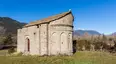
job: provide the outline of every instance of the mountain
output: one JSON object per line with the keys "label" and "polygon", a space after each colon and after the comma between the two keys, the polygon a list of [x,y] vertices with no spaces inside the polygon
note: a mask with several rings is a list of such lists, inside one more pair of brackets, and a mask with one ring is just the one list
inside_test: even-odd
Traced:
{"label": "mountain", "polygon": [[73,35],[80,36],[85,35],[83,34],[88,33],[90,35],[100,35],[100,33],[94,30],[75,30],[73,33]]}
{"label": "mountain", "polygon": [[116,36],[116,32],[115,32],[110,35],[115,36]]}
{"label": "mountain", "polygon": [[8,17],[0,17],[0,34],[6,34],[10,33],[15,34],[17,33],[17,29],[22,28],[22,26],[23,26],[27,23],[22,23],[18,21]]}
{"label": "mountain", "polygon": [[[16,34],[17,33],[17,29],[21,28],[27,23],[22,23],[18,21],[8,17],[0,17],[0,35],[3,34],[9,34],[7,33]],[[84,34],[85,33],[87,33],[91,35],[100,35],[100,33],[96,31],[92,30],[75,30],[73,34],[76,35],[80,36]]]}

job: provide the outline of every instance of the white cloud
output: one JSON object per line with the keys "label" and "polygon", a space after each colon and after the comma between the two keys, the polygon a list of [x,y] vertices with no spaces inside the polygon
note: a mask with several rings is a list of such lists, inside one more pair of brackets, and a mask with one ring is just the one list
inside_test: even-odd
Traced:
{"label": "white cloud", "polygon": [[78,30],[84,30],[86,29],[78,28]]}

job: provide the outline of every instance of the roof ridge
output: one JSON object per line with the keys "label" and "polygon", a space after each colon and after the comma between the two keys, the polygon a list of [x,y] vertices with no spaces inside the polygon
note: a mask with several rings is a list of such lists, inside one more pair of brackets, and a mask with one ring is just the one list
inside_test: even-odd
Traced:
{"label": "roof ridge", "polygon": [[44,19],[34,21],[29,23],[30,24],[28,24],[23,27],[26,27],[39,24],[44,23],[48,23],[48,22],[56,20],[61,18],[65,16],[70,13],[71,13],[71,10],[67,11],[69,12],[65,12],[51,16],[50,16],[46,18],[42,18]]}

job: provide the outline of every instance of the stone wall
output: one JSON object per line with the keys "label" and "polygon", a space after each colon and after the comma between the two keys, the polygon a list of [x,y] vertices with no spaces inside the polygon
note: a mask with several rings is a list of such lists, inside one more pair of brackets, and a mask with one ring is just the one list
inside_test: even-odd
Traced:
{"label": "stone wall", "polygon": [[46,32],[48,32],[47,27],[48,29],[47,24],[41,24],[40,27],[40,47],[41,45],[40,51],[41,55],[47,55],[48,54],[47,51],[48,44],[47,46],[48,40],[47,42],[48,38],[47,40],[48,36],[47,37],[48,33]]}
{"label": "stone wall", "polygon": [[[57,55],[61,54],[66,55],[72,55],[72,39],[73,23],[73,18],[72,14],[70,14],[66,15],[65,17],[63,17],[60,19],[53,21],[52,21],[49,23],[41,24],[33,26],[27,27],[20,29],[18,29],[18,34],[17,39],[18,37],[17,43],[18,41],[17,46],[17,51],[19,52],[23,52],[24,54],[39,55]],[[28,43],[27,44],[28,40],[29,38],[30,44],[30,49],[28,52],[28,45],[27,47]]]}
{"label": "stone wall", "polygon": [[72,14],[70,14],[58,20],[56,20],[50,23],[49,26],[49,36],[50,34],[49,39],[49,48],[50,52],[49,55],[56,55],[60,54],[71,55],[72,53],[72,38],[73,24],[73,18]]}
{"label": "stone wall", "polygon": [[[22,52],[26,54],[39,54],[39,49],[38,51],[39,47],[39,41],[38,43],[39,39],[39,36],[38,38],[39,34],[39,28],[36,27],[38,26],[33,26],[29,27],[20,29],[18,29],[18,34],[17,39],[18,37],[17,43],[18,41],[17,45],[18,43],[17,50],[18,52]],[[29,39],[30,43],[30,52],[27,51],[27,39]]]}

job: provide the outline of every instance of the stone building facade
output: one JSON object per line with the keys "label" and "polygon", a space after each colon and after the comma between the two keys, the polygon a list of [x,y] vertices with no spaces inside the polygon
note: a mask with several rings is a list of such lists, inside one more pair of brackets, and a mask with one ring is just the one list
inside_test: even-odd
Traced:
{"label": "stone building facade", "polygon": [[67,11],[69,12],[66,12],[53,16],[40,20],[33,22],[31,22],[23,27],[22,29],[18,29],[17,40],[17,52],[22,52],[24,54],[39,55],[60,55],[58,54],[65,55],[72,55],[73,51],[72,42],[72,38],[73,26],[73,22],[74,18],[71,11]]}

